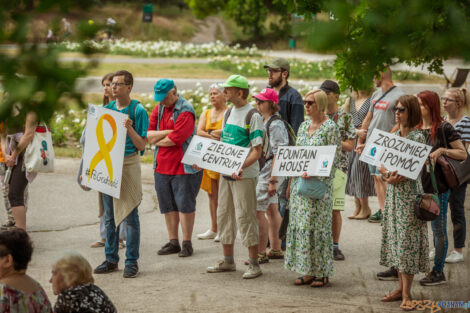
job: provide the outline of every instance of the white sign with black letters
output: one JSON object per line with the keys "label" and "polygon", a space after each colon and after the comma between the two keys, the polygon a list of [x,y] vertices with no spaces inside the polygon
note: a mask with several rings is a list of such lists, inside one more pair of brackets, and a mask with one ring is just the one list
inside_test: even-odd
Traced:
{"label": "white sign with black letters", "polygon": [[337,146],[280,146],[276,155],[272,171],[272,176],[288,176],[286,177],[300,176],[306,172],[308,176],[330,176],[331,171],[335,156]]}
{"label": "white sign with black letters", "polygon": [[360,161],[379,167],[383,164],[388,171],[398,171],[398,174],[414,180],[416,180],[432,148],[431,146],[410,140],[378,129],[374,129],[371,135],[367,140],[365,147],[360,157]]}
{"label": "white sign with black letters", "polygon": [[242,147],[222,142],[199,136],[193,136],[193,137],[182,159],[182,163],[190,165],[195,164],[201,168],[206,169],[220,173],[224,175],[231,175],[240,171],[244,162],[248,155],[250,148]]}

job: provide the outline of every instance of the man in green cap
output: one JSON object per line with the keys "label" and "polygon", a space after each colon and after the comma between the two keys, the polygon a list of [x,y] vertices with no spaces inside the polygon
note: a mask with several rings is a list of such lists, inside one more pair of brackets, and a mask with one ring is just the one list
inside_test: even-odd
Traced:
{"label": "man in green cap", "polygon": [[260,114],[248,104],[249,86],[246,78],[239,75],[231,75],[224,84],[224,95],[227,101],[232,103],[233,107],[226,111],[224,115],[221,141],[239,146],[252,148],[249,153],[239,173],[234,173],[230,176],[224,176],[220,183],[217,220],[220,239],[223,249],[224,259],[219,261],[215,266],[208,267],[207,272],[212,273],[231,271],[235,271],[236,267],[234,260],[234,243],[238,228],[242,237],[242,244],[248,248],[249,256],[248,270],[242,275],[244,279],[256,278],[262,274],[258,261],[258,227],[256,215],[257,200],[256,193],[257,178],[260,169],[257,161],[261,157],[263,137],[263,120]]}

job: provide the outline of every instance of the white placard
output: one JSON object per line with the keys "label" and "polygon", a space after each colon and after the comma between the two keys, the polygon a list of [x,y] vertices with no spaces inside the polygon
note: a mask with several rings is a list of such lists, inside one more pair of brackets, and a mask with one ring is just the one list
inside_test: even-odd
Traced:
{"label": "white placard", "polygon": [[432,148],[431,146],[410,140],[375,128],[367,141],[363,151],[360,157],[360,161],[379,167],[383,164],[390,171],[398,171],[398,174],[414,180],[416,180]]}
{"label": "white placard", "polygon": [[334,160],[337,146],[282,146],[278,148],[272,171],[272,176],[300,176],[305,172],[310,176],[330,176],[330,174]]}
{"label": "white placard", "polygon": [[220,173],[224,175],[231,175],[239,172],[248,155],[250,149],[222,142],[199,136],[193,136],[193,137],[182,159],[182,163],[190,165],[195,164],[201,168],[206,169]]}
{"label": "white placard", "polygon": [[127,131],[123,124],[128,115],[120,113],[116,111],[89,104],[85,136],[85,145],[83,155],[82,184],[90,188],[96,190],[116,198],[120,197],[121,182],[126,138]]}

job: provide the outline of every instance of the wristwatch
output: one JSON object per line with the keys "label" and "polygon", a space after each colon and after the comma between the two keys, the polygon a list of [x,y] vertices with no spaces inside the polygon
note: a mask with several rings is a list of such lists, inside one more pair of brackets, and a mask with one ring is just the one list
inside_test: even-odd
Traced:
{"label": "wristwatch", "polygon": [[390,171],[387,170],[384,176],[384,177],[388,179],[389,177],[390,179]]}

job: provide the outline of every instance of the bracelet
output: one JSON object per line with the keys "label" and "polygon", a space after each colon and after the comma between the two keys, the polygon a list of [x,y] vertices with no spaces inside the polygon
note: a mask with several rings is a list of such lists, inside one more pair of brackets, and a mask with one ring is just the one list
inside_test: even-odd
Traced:
{"label": "bracelet", "polygon": [[448,149],[446,148],[444,153],[446,157],[447,155],[448,157]]}

